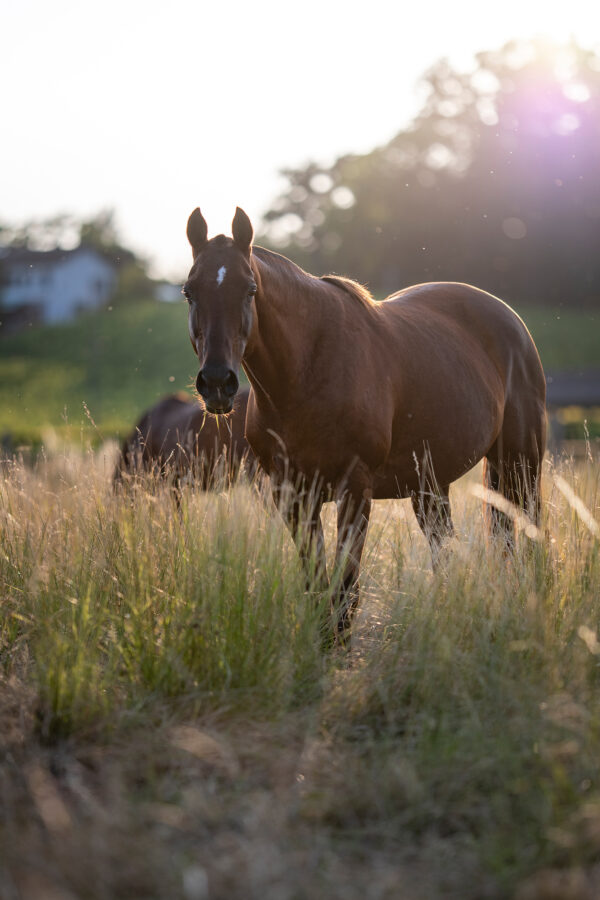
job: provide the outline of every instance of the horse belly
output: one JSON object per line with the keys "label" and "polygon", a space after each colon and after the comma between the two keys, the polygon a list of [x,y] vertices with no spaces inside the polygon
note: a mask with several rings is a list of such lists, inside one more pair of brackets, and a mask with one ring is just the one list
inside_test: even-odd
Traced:
{"label": "horse belly", "polygon": [[492,388],[484,383],[466,385],[463,393],[447,387],[440,389],[439,394],[417,409],[405,404],[403,410],[395,417],[391,451],[384,465],[375,476],[374,498],[406,497],[432,483],[447,486],[471,469],[489,450],[501,428],[504,403],[504,392],[500,382]]}

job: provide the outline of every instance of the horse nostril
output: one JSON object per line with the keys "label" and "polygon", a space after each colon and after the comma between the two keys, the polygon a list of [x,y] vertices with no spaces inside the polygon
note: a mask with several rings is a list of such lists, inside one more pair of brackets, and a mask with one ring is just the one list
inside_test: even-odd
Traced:
{"label": "horse nostril", "polygon": [[224,382],[223,387],[223,392],[230,398],[235,395],[238,389],[239,385],[239,381],[235,373],[231,370],[230,370]]}
{"label": "horse nostril", "polygon": [[197,374],[196,385],[197,392],[204,397],[207,393],[220,392],[229,399],[233,397],[239,388],[239,381],[234,371],[225,367],[216,367],[206,366]]}

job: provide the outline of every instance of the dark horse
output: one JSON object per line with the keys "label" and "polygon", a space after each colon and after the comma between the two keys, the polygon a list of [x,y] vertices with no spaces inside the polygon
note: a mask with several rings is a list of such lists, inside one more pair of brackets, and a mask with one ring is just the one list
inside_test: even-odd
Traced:
{"label": "dark horse", "polygon": [[[242,364],[252,386],[246,421],[246,436],[263,469],[270,475],[276,501],[287,483],[290,499],[282,508],[304,559],[315,553],[320,572],[325,573],[324,543],[320,514],[322,503],[329,498],[338,500],[337,560],[342,568],[338,630],[348,627],[358,596],[358,571],[373,499],[410,497],[419,523],[428,539],[435,564],[442,543],[452,532],[448,486],[484,458],[486,485],[539,518],[540,469],[545,446],[545,380],[537,350],[524,323],[505,303],[480,289],[461,283],[427,283],[405,289],[377,303],[363,287],[342,277],[309,275],[283,256],[252,245],[253,228],[246,214],[238,207],[232,225],[232,238],[220,235],[208,241],[206,221],[196,208],[186,226],[194,261],[183,291],[189,303],[189,335],[201,365],[196,385],[210,413],[225,413],[231,408],[238,386],[237,369]],[[494,509],[490,516],[495,528],[511,529],[510,519]]]}
{"label": "dark horse", "polygon": [[114,476],[115,483],[119,483],[125,474],[153,473],[161,477],[170,478],[177,484],[189,476],[195,485],[207,490],[217,478],[222,465],[223,474],[230,478],[235,477],[243,459],[251,453],[244,435],[244,431],[249,389],[239,391],[230,415],[219,420],[207,413],[198,402],[184,393],[168,395],[144,413],[133,430],[122,445]]}

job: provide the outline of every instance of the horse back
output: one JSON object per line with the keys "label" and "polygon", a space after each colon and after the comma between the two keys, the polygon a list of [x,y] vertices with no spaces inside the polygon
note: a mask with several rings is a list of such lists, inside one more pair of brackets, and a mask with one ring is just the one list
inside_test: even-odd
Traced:
{"label": "horse back", "polygon": [[391,296],[381,304],[382,311],[393,325],[393,329],[408,339],[413,352],[407,355],[407,364],[416,354],[418,363],[425,361],[421,355],[430,352],[432,364],[439,358],[449,373],[460,359],[464,365],[478,368],[482,373],[487,370],[492,378],[497,375],[505,388],[517,389],[525,375],[528,388],[545,399],[545,380],[539,356],[531,335],[523,321],[509,305],[491,294],[467,284],[447,282],[421,284],[407,288]]}

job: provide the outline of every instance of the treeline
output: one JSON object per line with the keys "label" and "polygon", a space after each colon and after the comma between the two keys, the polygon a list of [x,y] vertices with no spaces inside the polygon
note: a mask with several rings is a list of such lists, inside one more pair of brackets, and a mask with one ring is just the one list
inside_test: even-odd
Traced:
{"label": "treeline", "polygon": [[471,281],[513,303],[573,307],[600,305],[600,56],[571,43],[558,48],[539,42],[511,43],[497,52],[479,53],[474,71],[461,73],[442,60],[423,76],[427,97],[416,120],[387,144],[365,155],[343,156],[328,169],[315,163],[286,172],[288,187],[267,212],[262,240],[315,273],[336,272],[354,276],[380,297],[405,285],[431,280]]}

